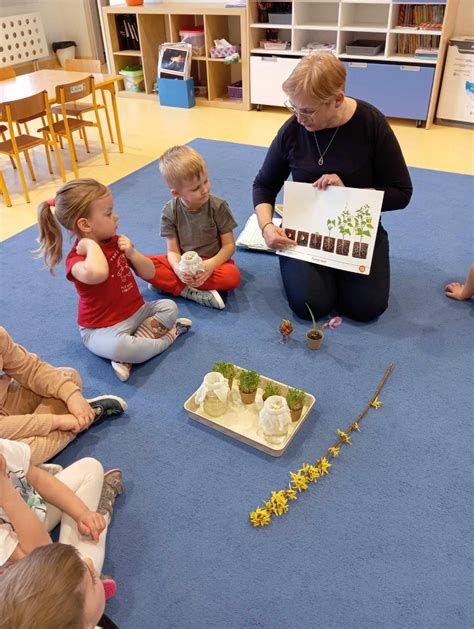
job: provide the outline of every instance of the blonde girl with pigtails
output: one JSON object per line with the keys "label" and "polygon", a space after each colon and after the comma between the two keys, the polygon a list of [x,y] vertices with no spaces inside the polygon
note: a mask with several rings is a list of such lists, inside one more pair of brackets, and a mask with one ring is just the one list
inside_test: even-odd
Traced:
{"label": "blonde girl with pigtails", "polygon": [[164,299],[145,303],[137,285],[134,274],[147,282],[155,276],[154,264],[138,250],[127,236],[118,234],[119,217],[114,211],[112,194],[108,188],[94,179],[79,179],[66,184],[58,191],[54,200],[41,203],[38,208],[40,255],[44,257],[47,266],[52,273],[63,257],[63,240],[61,226],[77,238],[66,258],[66,276],[75,286],[79,297],[78,312],[79,331],[84,344],[94,354],[110,360],[114,372],[121,381],[127,381],[133,364],[143,362],[165,351],[179,336],[188,332],[192,324],[190,319],[177,319],[177,306],[172,300]]}

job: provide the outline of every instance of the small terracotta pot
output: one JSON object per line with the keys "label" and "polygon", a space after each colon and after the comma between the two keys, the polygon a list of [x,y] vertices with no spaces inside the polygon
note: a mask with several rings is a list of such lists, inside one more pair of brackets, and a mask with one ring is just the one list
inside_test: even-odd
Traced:
{"label": "small terracotta pot", "polygon": [[140,6],[144,4],[144,0],[126,0],[126,5],[129,6]]}
{"label": "small terracotta pot", "polygon": [[256,396],[257,391],[255,391],[251,393],[245,393],[241,391],[240,392],[241,398],[243,403],[246,404],[250,404],[254,403]]}
{"label": "small terracotta pot", "polygon": [[307,334],[307,344],[310,350],[316,350],[320,348],[324,338],[324,334],[320,331],[315,332],[311,329]]}
{"label": "small terracotta pot", "polygon": [[290,408],[290,411],[292,422],[296,422],[300,419],[302,412],[303,409],[301,408],[297,410],[294,410]]}

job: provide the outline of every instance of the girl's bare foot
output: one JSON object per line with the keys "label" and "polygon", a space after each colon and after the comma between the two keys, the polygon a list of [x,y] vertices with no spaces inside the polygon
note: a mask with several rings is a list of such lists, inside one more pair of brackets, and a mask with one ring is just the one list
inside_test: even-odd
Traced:
{"label": "girl's bare foot", "polygon": [[457,300],[465,300],[470,298],[470,297],[465,290],[465,285],[457,282],[452,282],[445,287],[445,295],[450,298]]}

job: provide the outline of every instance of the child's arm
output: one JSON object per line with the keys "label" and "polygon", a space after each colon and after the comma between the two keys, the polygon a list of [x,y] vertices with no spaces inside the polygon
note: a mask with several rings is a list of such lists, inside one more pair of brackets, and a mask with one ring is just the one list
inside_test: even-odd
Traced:
{"label": "child's arm", "polygon": [[228,261],[234,253],[236,248],[233,233],[231,232],[220,235],[221,243],[221,247],[217,254],[211,258],[203,261],[204,271],[200,273],[198,273],[194,279],[193,286],[197,287],[204,283],[212,274],[216,268]]}
{"label": "child's arm", "polygon": [[28,554],[37,547],[53,543],[46,529],[34,513],[26,504],[20,495],[15,489],[9,479],[6,472],[6,462],[4,456],[0,454],[0,505],[7,515],[12,525],[18,540],[18,544],[9,559],[12,561],[18,561]]}
{"label": "child's arm", "polygon": [[86,256],[86,259],[73,265],[71,269],[71,274],[79,281],[83,283],[92,285],[101,283],[105,281],[109,274],[109,268],[107,260],[103,252],[98,243],[91,239],[87,238],[82,238],[78,243],[76,248],[77,254]]}
{"label": "child's arm", "polygon": [[144,280],[149,280],[153,278],[156,271],[153,262],[138,251],[128,237],[121,235],[118,240],[119,249],[124,252],[125,255],[133,267],[134,270],[137,275]]}
{"label": "child's arm", "polygon": [[90,536],[93,541],[98,541],[99,536],[106,526],[105,520],[101,514],[91,511],[83,501],[71,491],[72,490],[59,480],[53,476],[31,464],[28,471],[27,479],[43,498],[45,500],[67,514],[76,521],[79,532],[83,535]]}

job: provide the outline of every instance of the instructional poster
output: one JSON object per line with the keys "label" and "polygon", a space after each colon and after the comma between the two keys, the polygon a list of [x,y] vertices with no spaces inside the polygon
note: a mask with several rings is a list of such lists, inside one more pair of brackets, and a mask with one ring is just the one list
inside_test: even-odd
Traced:
{"label": "instructional poster", "polygon": [[283,227],[288,237],[296,242],[296,246],[277,251],[277,254],[356,273],[369,275],[384,192],[375,190],[330,186],[325,190],[319,190],[310,184],[287,181],[284,186],[283,215]]}

